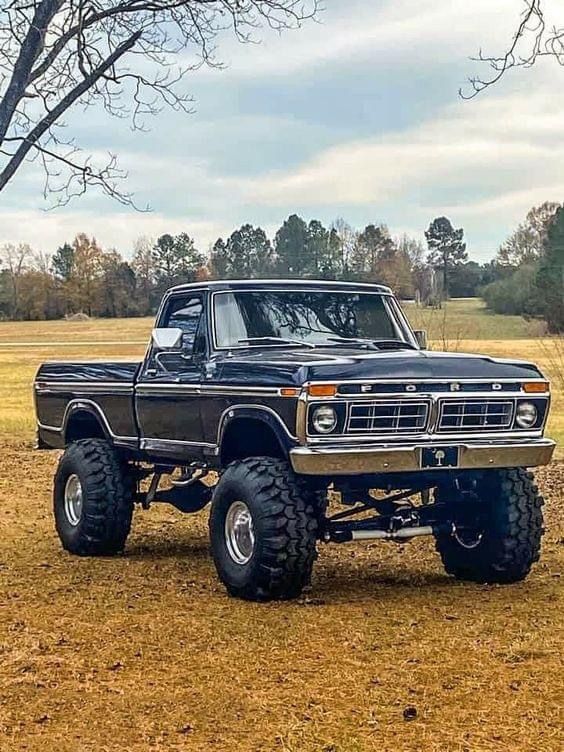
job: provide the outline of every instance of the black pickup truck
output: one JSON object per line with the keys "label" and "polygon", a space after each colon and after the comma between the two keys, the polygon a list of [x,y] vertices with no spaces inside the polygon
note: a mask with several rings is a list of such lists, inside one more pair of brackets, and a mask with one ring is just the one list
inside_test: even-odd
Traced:
{"label": "black pickup truck", "polygon": [[528,468],[549,463],[555,443],[542,436],[550,403],[549,384],[534,364],[482,356],[428,351],[424,332],[413,332],[392,292],[384,286],[314,281],[208,282],[179,286],[165,293],[146,355],[141,362],[47,362],[38,369],[35,385],[39,448],[64,449],[54,480],[54,511],[57,530],[64,548],[78,555],[109,555],[123,550],[130,528],[134,506],[166,501],[184,512],[197,512],[211,502],[210,527],[211,549],[218,573],[230,594],[256,600],[297,597],[310,579],[318,540],[329,543],[372,538],[402,542],[423,535],[433,535],[447,573],[472,581],[507,583],[523,579],[539,556],[543,501]]}

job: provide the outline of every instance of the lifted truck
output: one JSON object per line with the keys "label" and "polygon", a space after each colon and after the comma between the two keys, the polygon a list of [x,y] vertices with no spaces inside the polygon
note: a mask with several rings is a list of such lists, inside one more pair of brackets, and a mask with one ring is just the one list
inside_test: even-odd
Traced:
{"label": "lifted truck", "polygon": [[[297,597],[310,581],[317,543],[377,539],[403,542],[421,535],[433,535],[446,571],[457,577],[478,582],[510,583],[524,578],[540,554],[543,500],[527,468],[549,463],[555,444],[542,436],[549,409],[549,384],[534,364],[480,356],[427,351],[424,332],[413,332],[391,291],[384,286],[309,281],[203,282],[176,287],[165,293],[145,358],[140,362],[47,362],[38,369],[35,385],[39,448],[64,449],[54,480],[54,514],[63,548],[77,555],[111,555],[125,548],[134,506],[166,501],[184,512],[197,512],[211,502],[209,533],[217,573],[230,594],[256,601]],[[339,500],[344,510],[329,513],[329,501]]]}

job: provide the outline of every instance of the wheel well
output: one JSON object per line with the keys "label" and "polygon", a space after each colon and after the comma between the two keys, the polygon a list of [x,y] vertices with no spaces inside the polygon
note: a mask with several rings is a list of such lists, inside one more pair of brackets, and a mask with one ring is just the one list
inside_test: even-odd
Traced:
{"label": "wheel well", "polygon": [[258,456],[267,456],[285,459],[285,452],[273,429],[263,421],[257,418],[241,417],[230,422],[224,431],[221,442],[221,461],[224,466],[235,460]]}
{"label": "wheel well", "polygon": [[98,417],[88,410],[77,410],[70,416],[66,426],[65,439],[66,444],[79,440],[89,438],[99,438],[103,439],[107,438],[103,427]]}

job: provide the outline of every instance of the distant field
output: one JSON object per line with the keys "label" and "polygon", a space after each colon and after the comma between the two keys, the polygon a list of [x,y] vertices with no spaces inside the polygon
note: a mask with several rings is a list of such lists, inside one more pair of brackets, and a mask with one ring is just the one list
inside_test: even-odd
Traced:
{"label": "distant field", "polygon": [[[84,321],[0,322],[0,436],[31,440],[34,430],[34,421],[31,386],[38,365],[46,359],[72,359],[142,357],[153,322],[152,318],[131,319],[96,319]],[[443,310],[421,309],[410,303],[405,304],[404,308],[414,327],[427,329],[432,348],[488,354],[494,356],[534,360],[553,379],[553,405],[548,433],[564,446],[564,362],[558,363],[553,342],[542,337],[542,325],[538,322],[527,322],[519,317],[490,314],[480,299],[451,300]]]}
{"label": "distant field", "polygon": [[480,299],[465,298],[450,301],[441,309],[419,308],[409,301],[403,304],[404,309],[415,329],[427,329],[430,339],[439,342],[453,343],[462,339],[493,339],[497,340],[535,338],[542,336],[544,332],[544,324],[539,321],[527,321],[519,316],[508,316],[492,313],[486,309],[484,301]]}
{"label": "distant field", "polygon": [[124,318],[122,319],[93,319],[82,321],[73,321],[61,320],[38,322],[0,322],[0,347],[6,343],[43,343],[47,345],[52,342],[80,342],[113,341],[125,343],[135,341],[145,345],[153,323],[153,318]]}

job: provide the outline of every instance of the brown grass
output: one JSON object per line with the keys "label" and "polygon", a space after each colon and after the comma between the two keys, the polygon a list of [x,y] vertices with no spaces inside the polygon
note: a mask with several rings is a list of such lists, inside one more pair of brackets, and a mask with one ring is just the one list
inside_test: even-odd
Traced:
{"label": "brown grass", "polygon": [[[206,511],[189,517],[165,507],[137,513],[125,555],[114,559],[79,559],[62,552],[54,531],[50,509],[55,453],[32,451],[33,417],[30,386],[37,363],[48,357],[90,358],[142,355],[144,346],[125,342],[144,340],[151,322],[142,319],[134,322],[58,322],[36,325],[0,325],[0,467],[0,752],[146,752],[160,750],[247,752],[307,752],[525,750],[559,751],[563,746],[561,719],[562,691],[562,541],[564,537],[564,464],[557,464],[537,474],[547,500],[547,528],[541,560],[524,583],[504,587],[463,584],[446,577],[428,539],[401,546],[380,543],[321,547],[312,590],[299,602],[259,605],[230,600],[217,580],[208,552]],[[461,349],[545,361],[534,339],[461,341]],[[84,325],[98,342],[119,339],[123,346],[50,346],[62,338],[84,341]],[[559,392],[551,432],[563,431],[564,415]],[[5,343],[25,340],[43,344],[18,349]],[[416,709],[414,720],[403,719],[406,708]]]}
{"label": "brown grass", "polygon": [[[195,750],[314,752],[375,750],[561,750],[561,662],[563,616],[561,596],[564,467],[560,465],[538,474],[548,497],[548,527],[542,560],[525,583],[503,587],[461,584],[445,576],[428,540],[401,546],[381,544],[322,547],[311,593],[297,603],[257,605],[229,599],[217,581],[208,553],[205,512],[189,518],[165,507],[137,513],[126,555],[113,559],[79,559],[61,551],[53,529],[50,510],[51,479],[56,457],[13,444],[1,445],[0,486],[0,749],[8,751]],[[417,717],[407,722],[402,715],[407,707],[416,707]]]}

